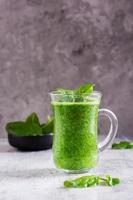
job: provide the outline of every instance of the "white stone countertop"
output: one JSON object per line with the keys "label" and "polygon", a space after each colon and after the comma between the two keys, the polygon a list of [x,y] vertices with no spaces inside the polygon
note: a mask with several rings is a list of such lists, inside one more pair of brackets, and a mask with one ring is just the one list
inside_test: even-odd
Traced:
{"label": "white stone countertop", "polygon": [[133,200],[133,150],[106,150],[101,153],[98,166],[94,169],[83,175],[90,174],[103,174],[101,175],[109,174],[115,177],[119,177],[121,180],[121,184],[117,186],[111,187],[106,187],[102,186],[100,187],[79,189],[63,188],[63,182],[64,180],[82,176],[81,174],[73,175],[66,174],[58,171],[53,164],[51,150],[35,152],[20,152],[9,146],[7,140],[0,140],[0,200]]}

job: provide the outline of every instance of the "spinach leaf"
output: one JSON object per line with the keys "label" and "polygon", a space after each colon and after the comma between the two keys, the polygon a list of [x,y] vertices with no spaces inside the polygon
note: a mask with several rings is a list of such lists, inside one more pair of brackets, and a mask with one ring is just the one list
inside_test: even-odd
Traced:
{"label": "spinach leaf", "polygon": [[36,113],[32,113],[27,117],[25,122],[23,121],[10,122],[6,124],[6,128],[5,126],[7,132],[11,134],[13,134],[19,136],[41,136],[45,134],[53,133],[54,122],[53,118],[49,118],[47,122],[47,123],[40,124],[39,119]]}
{"label": "spinach leaf", "polygon": [[64,181],[64,186],[67,187],[82,188],[88,187],[101,186],[105,185],[106,186],[113,186],[120,183],[120,180],[117,178],[112,178],[112,177],[108,175],[104,178],[103,178],[99,176],[93,175],[89,175],[91,176],[83,176],[76,179],[70,180],[68,180]]}
{"label": "spinach leaf", "polygon": [[129,141],[120,141],[122,142],[112,144],[112,149],[132,149],[133,147],[133,143]]}
{"label": "spinach leaf", "polygon": [[42,126],[42,133],[45,134],[53,133],[54,127],[54,119],[52,118],[50,118],[47,123],[42,125],[41,128]]}
{"label": "spinach leaf", "polygon": [[18,136],[31,136],[42,135],[42,129],[38,124],[34,123],[25,122],[19,121],[15,121],[17,122],[11,122],[7,123],[6,128],[7,132],[11,134],[17,135]]}
{"label": "spinach leaf", "polygon": [[39,125],[40,125],[39,119],[36,113],[32,112],[34,113],[32,113],[26,118],[26,122],[29,123],[35,123]]}

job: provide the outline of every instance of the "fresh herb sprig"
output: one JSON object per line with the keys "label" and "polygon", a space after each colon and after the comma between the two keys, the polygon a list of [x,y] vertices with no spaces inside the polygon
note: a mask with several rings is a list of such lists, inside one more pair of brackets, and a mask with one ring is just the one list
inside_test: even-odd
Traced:
{"label": "fresh herb sprig", "polygon": [[26,119],[25,121],[21,121],[11,122],[7,123],[5,128],[8,133],[13,134],[19,136],[41,136],[45,134],[53,133],[53,130],[54,122],[53,118],[49,118],[47,122],[44,124],[40,124],[39,119],[36,113],[31,113]]}
{"label": "fresh herb sprig", "polygon": [[94,84],[90,83],[89,83],[82,85],[76,89],[74,90],[59,88],[55,91],[59,92],[57,93],[62,95],[60,99],[62,99],[59,101],[68,101],[70,102],[77,101],[75,102],[82,101],[85,99],[86,95],[87,96],[93,92]]}
{"label": "fresh herb sprig", "polygon": [[82,85],[78,88],[75,90],[74,89],[74,93],[77,95],[80,94],[78,95],[83,94],[81,95],[86,96],[91,93],[92,93],[95,85],[91,83],[87,83],[87,84]]}
{"label": "fresh herb sprig", "polygon": [[133,143],[129,141],[119,141],[121,142],[112,144],[112,149],[133,149]]}
{"label": "fresh herb sprig", "polygon": [[64,185],[65,187],[80,188],[92,187],[99,186],[114,186],[120,183],[120,182],[119,178],[112,178],[112,177],[108,175],[107,174],[104,178],[99,176],[93,175],[89,175],[91,176],[83,176],[76,179],[70,180],[68,180],[64,181]]}

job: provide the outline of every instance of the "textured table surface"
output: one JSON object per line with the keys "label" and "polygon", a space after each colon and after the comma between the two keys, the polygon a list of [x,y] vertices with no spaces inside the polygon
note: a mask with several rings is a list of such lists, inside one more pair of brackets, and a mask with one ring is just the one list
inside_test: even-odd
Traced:
{"label": "textured table surface", "polygon": [[81,189],[67,189],[63,187],[63,180],[81,176],[79,175],[70,175],[62,173],[55,169],[52,158],[51,150],[36,152],[18,152],[13,148],[9,146],[6,140],[0,140],[0,200],[70,200],[107,200],[133,200],[133,150],[106,150],[102,153],[101,153],[98,166],[86,174],[108,174],[119,177],[121,180],[121,184],[117,186],[113,187],[101,187]]}

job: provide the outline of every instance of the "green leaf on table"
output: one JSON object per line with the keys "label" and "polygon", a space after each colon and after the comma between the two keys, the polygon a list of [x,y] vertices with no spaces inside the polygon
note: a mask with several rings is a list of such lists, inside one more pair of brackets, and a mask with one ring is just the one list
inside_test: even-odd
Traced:
{"label": "green leaf on table", "polygon": [[122,142],[112,144],[112,149],[132,149],[133,147],[133,143],[129,141],[120,141]]}
{"label": "green leaf on table", "polygon": [[34,113],[32,113],[26,118],[26,122],[29,123],[35,123],[39,125],[40,125],[39,119],[36,113],[32,112]]}
{"label": "green leaf on table", "polygon": [[25,122],[19,121],[15,121],[17,122],[11,122],[7,123],[6,128],[7,132],[11,134],[13,134],[19,136],[33,136],[42,135],[42,129],[38,124],[34,123]]}
{"label": "green leaf on table", "polygon": [[64,186],[67,187],[90,187],[99,185],[99,180],[100,180],[98,176],[91,175],[93,176],[85,176],[72,180],[68,180],[64,181]]}
{"label": "green leaf on table", "polygon": [[114,186],[120,183],[120,180],[117,178],[113,178],[110,176],[109,175],[104,178],[103,178],[99,176],[93,175],[89,175],[91,176],[83,176],[76,179],[70,180],[68,180],[64,181],[64,186],[67,187],[72,188],[70,187],[77,188],[84,188],[88,187],[103,186],[103,185],[106,186]]}
{"label": "green leaf on table", "polygon": [[120,183],[120,180],[117,178],[112,178],[111,176],[107,175],[106,178],[106,185],[108,186],[112,186],[116,185]]}
{"label": "green leaf on table", "polygon": [[46,134],[53,133],[54,127],[54,119],[53,118],[49,118],[47,122],[48,123],[46,123],[42,125],[41,126],[43,135],[44,134]]}

